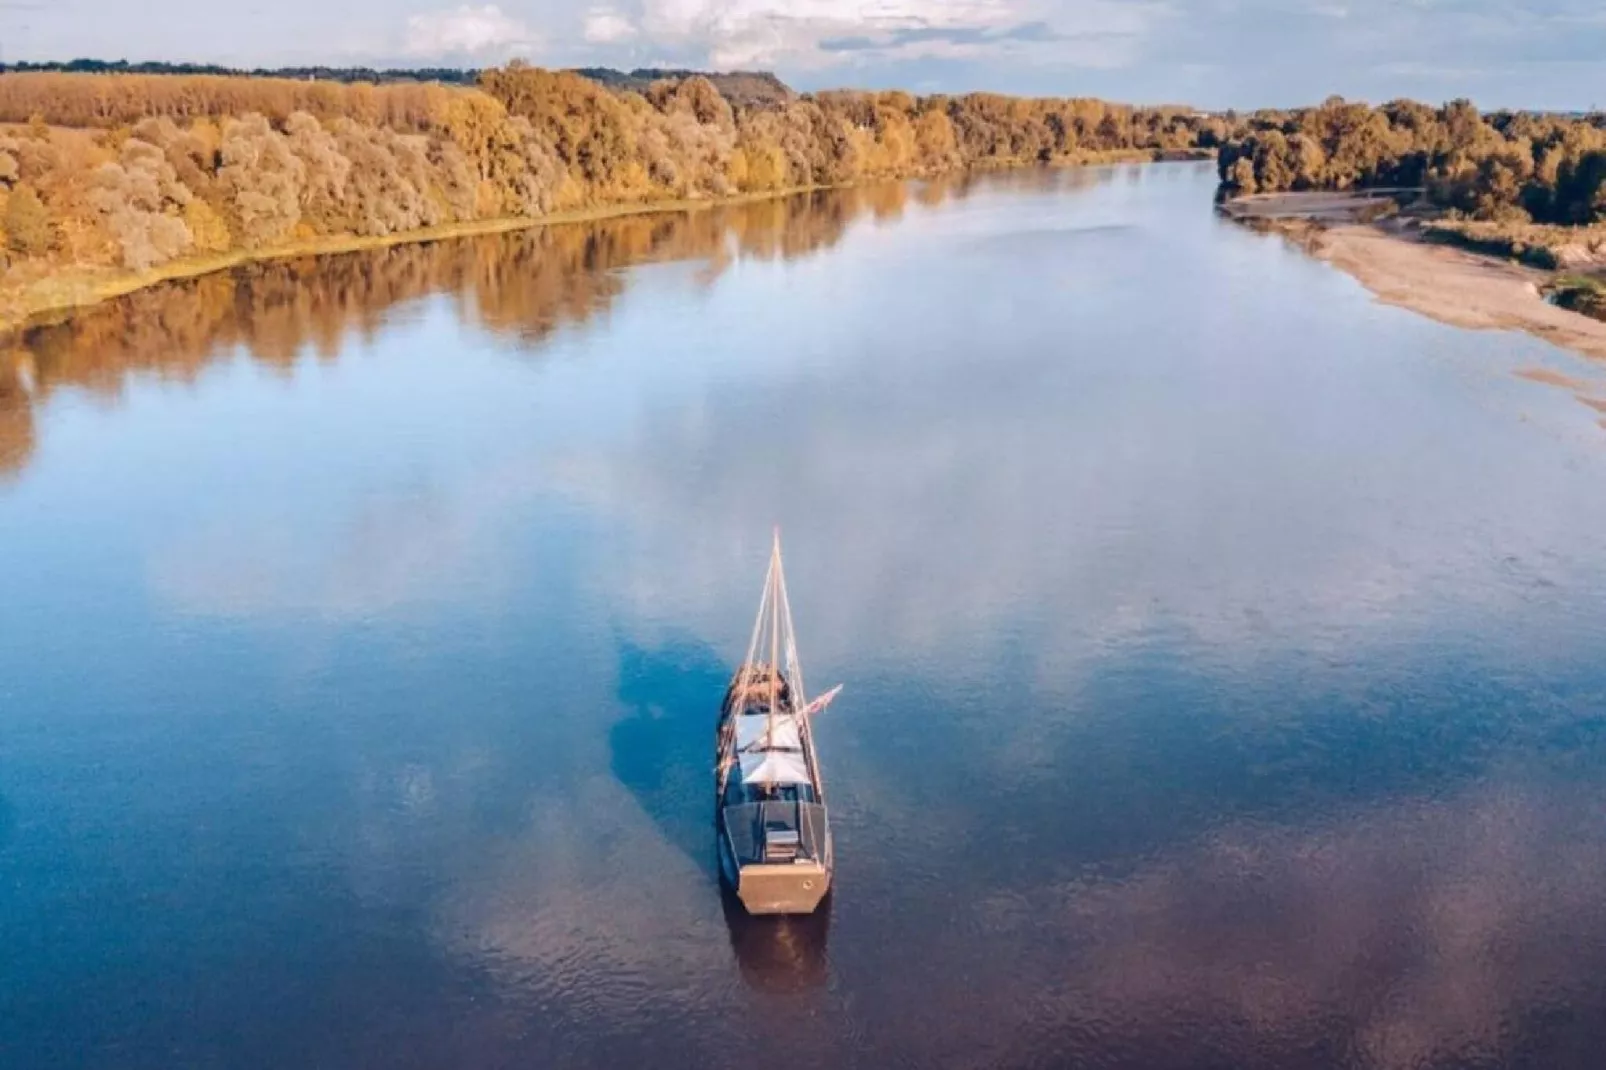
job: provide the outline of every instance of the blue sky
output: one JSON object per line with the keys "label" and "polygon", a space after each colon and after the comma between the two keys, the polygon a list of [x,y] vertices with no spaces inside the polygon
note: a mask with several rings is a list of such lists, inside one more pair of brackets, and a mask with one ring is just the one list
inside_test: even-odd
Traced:
{"label": "blue sky", "polygon": [[1485,107],[1585,108],[1606,102],[1606,6],[1594,0],[1321,0],[839,0],[508,0],[454,4],[431,0],[349,0],[333,5],[312,0],[239,0],[233,7],[210,0],[34,0],[0,1],[0,51],[5,59],[115,58],[213,61],[241,65],[295,64],[485,65],[520,56],[540,65],[677,66],[772,69],[800,88],[897,86],[924,92],[984,89],[1039,95],[1097,95],[1140,102],[1189,102],[1212,107],[1299,104],[1334,93],[1377,101],[1401,95],[1436,101],[1467,95]]}

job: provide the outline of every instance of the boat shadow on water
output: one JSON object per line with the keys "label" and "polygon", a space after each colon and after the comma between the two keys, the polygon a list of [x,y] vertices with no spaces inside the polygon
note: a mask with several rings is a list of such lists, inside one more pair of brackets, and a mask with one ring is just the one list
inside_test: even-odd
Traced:
{"label": "boat shadow on water", "polygon": [[619,646],[619,699],[631,712],[610,730],[610,767],[613,774],[651,818],[666,841],[690,859],[711,884],[719,883],[714,825],[712,747],[720,700],[732,672],[705,643],[682,637],[651,650],[621,638]]}
{"label": "boat shadow on water", "polygon": [[777,994],[798,993],[823,987],[829,979],[828,937],[833,896],[828,894],[813,913],[801,915],[753,915],[748,913],[734,893],[722,886],[720,890],[721,902],[733,952],[742,980],[752,989]]}
{"label": "boat shadow on water", "polygon": [[683,637],[651,649],[621,638],[619,645],[619,699],[630,711],[610,731],[610,770],[652,820],[665,841],[693,862],[709,883],[709,893],[719,897],[734,958],[744,983],[756,990],[775,993],[795,993],[822,987],[828,979],[827,939],[833,897],[828,895],[813,914],[793,916],[753,916],[719,879],[715,834],[711,747],[719,703],[732,671],[707,644]]}

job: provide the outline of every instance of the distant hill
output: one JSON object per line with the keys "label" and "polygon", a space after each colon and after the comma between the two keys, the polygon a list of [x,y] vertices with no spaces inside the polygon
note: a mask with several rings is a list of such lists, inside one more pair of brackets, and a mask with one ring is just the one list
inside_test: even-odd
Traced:
{"label": "distant hill", "polygon": [[773,73],[757,71],[705,72],[683,69],[641,68],[626,72],[608,68],[578,68],[573,72],[614,89],[641,92],[654,82],[662,80],[679,80],[698,75],[708,78],[732,104],[743,106],[786,103],[798,95]]}
{"label": "distant hill", "polygon": [[439,82],[448,84],[471,85],[478,79],[478,69],[428,68],[304,67],[239,69],[213,64],[112,61],[89,59],[75,59],[70,61],[56,62],[0,64],[0,73],[25,72],[49,72],[103,74],[191,75],[213,75],[239,77],[265,77],[354,83]]}
{"label": "distant hill", "polygon": [[[213,75],[243,77],[266,77],[353,83],[435,82],[459,85],[474,85],[481,71],[473,68],[433,68],[305,67],[237,69],[214,64],[112,61],[76,59],[64,62],[0,64],[0,72],[45,72],[168,75]],[[681,69],[638,69],[627,72],[608,68],[580,68],[573,72],[616,90],[642,92],[653,82],[665,79],[679,80],[699,74],[709,78],[727,99],[738,105],[780,105],[797,97],[793,90],[772,73],[751,71],[705,72]]]}

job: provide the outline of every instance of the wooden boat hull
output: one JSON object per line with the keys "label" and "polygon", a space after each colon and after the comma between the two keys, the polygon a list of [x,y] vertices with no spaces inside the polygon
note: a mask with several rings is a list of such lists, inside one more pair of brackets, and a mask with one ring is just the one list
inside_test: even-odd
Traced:
{"label": "wooden boat hull", "polygon": [[736,863],[727,839],[721,835],[720,854],[721,875],[748,913],[756,915],[801,915],[815,912],[831,888],[832,872],[819,862],[798,860],[790,863],[749,863],[741,866]]}
{"label": "wooden boat hull", "polygon": [[787,864],[758,864],[741,868],[736,893],[749,913],[762,915],[777,914],[811,914],[818,908],[830,887],[830,873],[817,862]]}

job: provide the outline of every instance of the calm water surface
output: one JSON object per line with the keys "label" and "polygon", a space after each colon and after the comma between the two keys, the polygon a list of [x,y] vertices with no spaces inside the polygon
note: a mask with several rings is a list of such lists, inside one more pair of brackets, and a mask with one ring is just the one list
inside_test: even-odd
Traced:
{"label": "calm water surface", "polygon": [[[1569,392],[1512,374],[1535,366],[1600,383],[1601,372],[1525,336],[1465,333],[1374,302],[1354,282],[1282,243],[1216,221],[1209,167],[1173,165],[904,186],[264,267],[151,292],[37,333],[0,363],[0,1067],[743,1067],[768,1044],[792,1067],[1594,1068],[1606,1031],[1606,436]],[[828,913],[807,921],[749,921],[722,902],[712,866],[710,769],[714,708],[748,631],[773,523],[782,524],[803,657],[816,686],[847,685],[818,728],[836,826],[839,883]]]}

